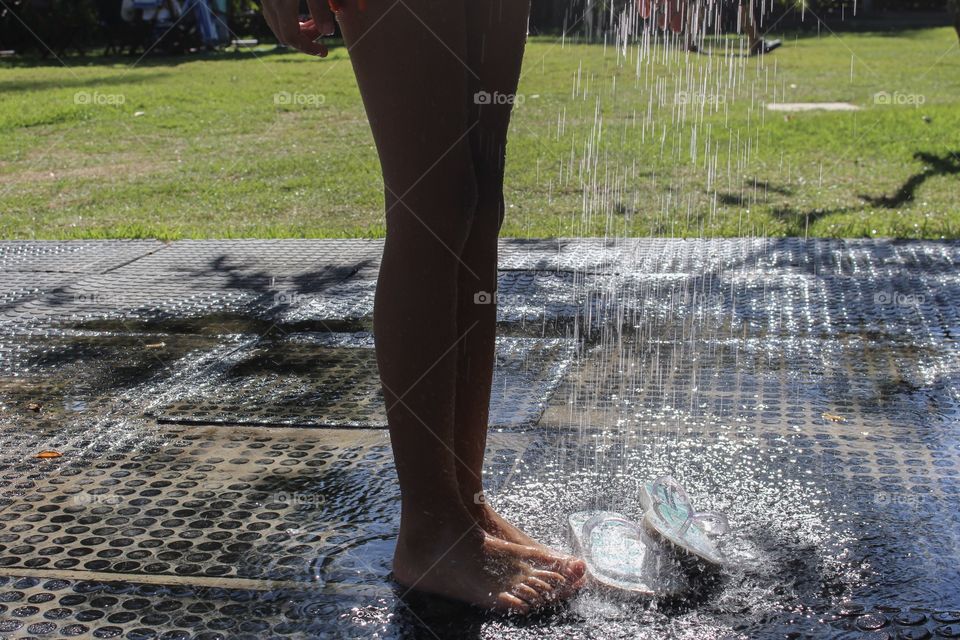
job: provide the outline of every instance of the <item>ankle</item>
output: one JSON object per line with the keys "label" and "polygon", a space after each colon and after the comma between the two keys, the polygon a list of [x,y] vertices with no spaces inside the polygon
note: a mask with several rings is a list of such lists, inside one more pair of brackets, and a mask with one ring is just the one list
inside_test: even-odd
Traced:
{"label": "ankle", "polygon": [[487,499],[482,487],[466,487],[461,490],[461,501],[466,509],[471,513],[482,511],[487,505]]}
{"label": "ankle", "polygon": [[428,530],[407,529],[401,528],[394,553],[394,568],[406,569],[431,566],[454,550],[479,552],[483,547],[486,536],[485,531],[473,520],[457,529],[449,524]]}
{"label": "ankle", "polygon": [[471,512],[459,504],[441,508],[433,507],[420,507],[404,504],[402,508],[400,531],[399,539],[409,544],[416,544],[420,541],[440,539],[455,538],[476,525],[476,521]]}

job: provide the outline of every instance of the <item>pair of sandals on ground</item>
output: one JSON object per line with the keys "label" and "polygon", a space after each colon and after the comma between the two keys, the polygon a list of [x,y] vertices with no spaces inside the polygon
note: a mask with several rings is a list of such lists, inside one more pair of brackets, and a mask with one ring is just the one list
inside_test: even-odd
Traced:
{"label": "pair of sandals on ground", "polygon": [[620,514],[606,511],[585,511],[572,514],[568,519],[569,531],[575,553],[585,560],[589,579],[597,586],[625,595],[656,597],[679,595],[688,588],[690,569],[718,568],[726,564],[727,560],[717,545],[716,538],[730,530],[726,515],[714,512],[696,512],[682,486],[672,476],[664,476],[645,484],[641,493],[641,505],[645,513],[640,523],[634,522]]}

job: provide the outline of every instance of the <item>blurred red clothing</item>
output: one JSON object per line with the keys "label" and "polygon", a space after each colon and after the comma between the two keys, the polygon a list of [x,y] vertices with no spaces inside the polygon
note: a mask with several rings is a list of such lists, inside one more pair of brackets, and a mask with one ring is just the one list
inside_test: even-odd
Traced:
{"label": "blurred red clothing", "polygon": [[686,10],[687,0],[637,0],[640,14],[644,19],[654,18],[659,29],[668,28],[675,33],[683,32]]}

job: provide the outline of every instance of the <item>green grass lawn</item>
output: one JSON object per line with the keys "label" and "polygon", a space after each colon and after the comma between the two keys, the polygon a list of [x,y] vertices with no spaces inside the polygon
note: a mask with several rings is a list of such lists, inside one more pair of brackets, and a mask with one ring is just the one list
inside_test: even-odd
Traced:
{"label": "green grass lawn", "polygon": [[[508,151],[505,235],[536,237],[564,235],[771,235],[960,237],[960,51],[954,31],[945,29],[785,38],[784,47],[762,60],[725,55],[718,40],[713,55],[665,56],[660,49],[638,60],[636,48],[622,56],[612,47],[533,39],[528,45]],[[382,235],[382,190],[377,159],[346,51],[340,46],[325,60],[268,52],[143,59],[68,58],[67,63],[7,60],[0,63],[0,238],[181,237],[336,237]],[[783,113],[766,110],[765,102],[843,101],[862,107],[858,112]],[[891,95],[890,105],[874,98],[880,91]]]}

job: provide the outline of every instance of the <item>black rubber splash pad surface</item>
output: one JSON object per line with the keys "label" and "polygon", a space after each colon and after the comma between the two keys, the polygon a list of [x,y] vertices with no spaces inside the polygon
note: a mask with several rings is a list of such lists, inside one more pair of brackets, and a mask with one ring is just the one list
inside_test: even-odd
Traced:
{"label": "black rubber splash pad surface", "polygon": [[6,277],[12,272],[91,273],[105,273],[165,248],[164,244],[155,240],[118,240],[102,241],[74,240],[72,241],[6,241],[0,244],[0,270]]}
{"label": "black rubber splash pad surface", "polygon": [[[25,440],[13,427],[3,430],[0,472],[0,573],[27,580],[0,592],[0,628],[19,634],[30,624],[64,638],[84,627],[106,635],[149,627],[160,633],[236,633],[222,613],[250,608],[246,629],[359,638],[363,632],[403,638],[421,623],[442,636],[461,637],[464,612],[438,602],[405,603],[389,580],[389,564],[399,512],[388,439],[383,431],[248,429],[156,427],[127,421],[107,437],[90,428]],[[661,429],[613,439],[607,432],[491,433],[484,478],[491,500],[500,511],[549,544],[563,546],[565,513],[605,505],[637,518],[639,481],[669,469],[685,483],[699,508],[727,511],[735,530],[724,547],[739,563],[718,581],[705,581],[688,601],[652,606],[620,602],[587,592],[566,610],[532,623],[475,617],[475,637],[566,637],[616,631],[619,637],[766,637],[773,628],[807,629],[819,638],[875,624],[894,631],[898,615],[905,628],[948,628],[954,577],[942,564],[956,553],[957,513],[944,514],[907,538],[903,530],[916,523],[915,509],[936,507],[938,497],[891,493],[882,501],[869,488],[834,477],[811,482],[812,443],[775,434],[746,435],[726,420],[664,413],[647,414],[644,421]],[[29,455],[39,448],[60,450],[62,458],[40,461]],[[66,602],[38,591],[73,594]],[[934,475],[951,478],[946,466]]]}
{"label": "black rubber splash pad surface", "polygon": [[564,546],[566,514],[601,506],[637,519],[640,482],[668,471],[684,482],[698,508],[726,511],[734,527],[724,546],[739,563],[677,602],[628,603],[594,592],[583,593],[564,610],[525,620],[492,618],[432,599],[403,600],[387,577],[399,511],[387,432],[350,426],[382,426],[370,335],[322,332],[326,321],[367,315],[376,275],[377,242],[213,242],[130,248],[98,243],[5,246],[0,324],[0,637],[297,638],[901,638],[958,637],[960,600],[960,243],[771,239],[502,241],[501,245],[500,334],[493,414],[507,429],[491,430],[485,475],[488,497],[499,511],[550,545]]}
{"label": "black rubber splash pad surface", "polygon": [[[237,350],[212,370],[206,370],[168,390],[148,412],[162,422],[206,424],[251,424],[311,427],[387,427],[371,334],[364,333],[300,334],[261,340],[246,349]],[[497,344],[497,355],[489,422],[492,427],[528,427],[536,423],[574,355],[573,340],[512,337],[499,337]]]}

